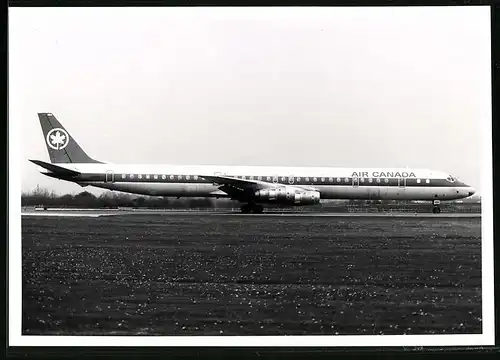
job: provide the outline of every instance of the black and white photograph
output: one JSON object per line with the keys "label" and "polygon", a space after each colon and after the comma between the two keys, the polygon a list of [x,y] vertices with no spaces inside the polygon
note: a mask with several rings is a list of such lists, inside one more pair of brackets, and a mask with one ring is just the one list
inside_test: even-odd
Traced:
{"label": "black and white photograph", "polygon": [[238,7],[9,8],[9,344],[27,346],[89,345],[94,346],[409,346],[494,345],[491,53],[490,7],[485,6],[381,7]]}

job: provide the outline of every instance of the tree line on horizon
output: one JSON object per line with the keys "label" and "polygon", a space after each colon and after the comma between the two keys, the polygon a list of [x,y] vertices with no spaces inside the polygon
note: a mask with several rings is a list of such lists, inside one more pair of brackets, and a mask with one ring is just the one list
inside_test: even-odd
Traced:
{"label": "tree line on horizon", "polygon": [[38,188],[30,192],[23,192],[21,198],[21,205],[26,206],[55,207],[53,206],[64,207],[91,208],[110,208],[131,207],[136,208],[140,207],[153,208],[213,208],[214,206],[212,199],[206,198],[169,198],[163,197],[141,196],[118,192],[109,191],[97,196],[87,191],[84,191],[74,195],[70,194],[59,195],[52,191],[46,189]]}

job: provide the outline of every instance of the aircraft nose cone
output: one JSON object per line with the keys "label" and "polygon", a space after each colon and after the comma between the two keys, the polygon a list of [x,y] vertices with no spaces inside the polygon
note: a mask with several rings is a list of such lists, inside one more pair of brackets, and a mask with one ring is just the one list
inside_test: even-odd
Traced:
{"label": "aircraft nose cone", "polygon": [[476,190],[474,188],[470,187],[469,186],[468,192],[468,196],[471,196],[475,194]]}

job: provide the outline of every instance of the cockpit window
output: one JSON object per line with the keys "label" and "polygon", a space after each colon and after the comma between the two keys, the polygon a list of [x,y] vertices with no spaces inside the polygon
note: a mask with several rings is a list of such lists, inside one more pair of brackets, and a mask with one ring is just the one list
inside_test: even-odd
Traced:
{"label": "cockpit window", "polygon": [[454,181],[455,183],[455,179],[456,180],[453,176],[449,175],[446,180],[453,183]]}

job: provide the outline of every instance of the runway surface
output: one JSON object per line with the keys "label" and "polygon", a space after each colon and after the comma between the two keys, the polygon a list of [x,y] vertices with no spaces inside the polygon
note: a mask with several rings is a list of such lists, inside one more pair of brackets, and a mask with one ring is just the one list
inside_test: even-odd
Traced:
{"label": "runway surface", "polygon": [[208,213],[207,217],[185,212],[169,213],[162,212],[96,217],[66,217],[22,216],[23,277],[23,334],[96,334],[199,335],[404,334],[481,333],[481,219],[476,217],[425,216],[353,216],[349,214],[322,216],[315,214],[278,214],[252,215]]}
{"label": "runway surface", "polygon": [[154,215],[165,214],[171,216],[179,215],[186,216],[227,216],[231,215],[240,216],[249,216],[253,217],[257,216],[266,217],[274,216],[287,217],[394,217],[405,218],[409,217],[430,218],[481,218],[481,213],[444,213],[434,214],[430,212],[428,213],[402,212],[373,212],[369,213],[357,212],[344,213],[322,212],[304,212],[284,211],[284,212],[269,210],[262,214],[243,214],[238,210],[229,211],[225,210],[212,210],[198,211],[186,210],[182,211],[172,210],[149,210],[145,209],[129,210],[75,209],[54,209],[42,210],[36,211],[31,209],[22,212],[22,216],[38,216],[47,217],[51,216],[72,217],[93,217],[110,216],[133,215]]}

